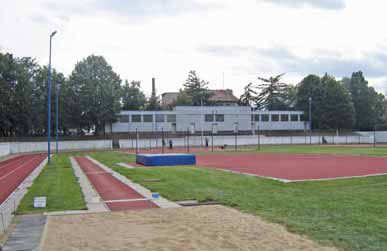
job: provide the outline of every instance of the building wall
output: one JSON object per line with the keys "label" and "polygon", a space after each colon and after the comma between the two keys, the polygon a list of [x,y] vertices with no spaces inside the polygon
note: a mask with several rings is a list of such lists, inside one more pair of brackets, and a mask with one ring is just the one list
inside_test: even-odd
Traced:
{"label": "building wall", "polygon": [[[233,131],[236,127],[238,131],[261,130],[301,130],[308,129],[308,124],[300,120],[300,116],[304,113],[300,111],[284,111],[256,112],[252,113],[250,107],[210,106],[201,107],[197,106],[177,106],[174,111],[121,111],[120,116],[120,121],[112,124],[112,132],[136,132],[136,128],[139,132],[165,131],[171,132],[175,131],[179,132],[183,132],[188,130],[198,132],[202,130],[205,131]],[[281,115],[287,115],[287,121],[272,121],[275,115],[281,117]],[[164,117],[164,122],[156,121],[156,117]],[[297,121],[291,121],[291,115],[296,116]],[[268,117],[268,121],[261,121],[264,116]],[[134,121],[134,117],[141,118],[141,121]],[[167,118],[172,118],[176,116],[176,120],[167,120]],[[253,122],[252,118],[253,113],[255,115]],[[259,121],[255,121],[257,115]],[[109,127],[106,131],[110,131]]]}

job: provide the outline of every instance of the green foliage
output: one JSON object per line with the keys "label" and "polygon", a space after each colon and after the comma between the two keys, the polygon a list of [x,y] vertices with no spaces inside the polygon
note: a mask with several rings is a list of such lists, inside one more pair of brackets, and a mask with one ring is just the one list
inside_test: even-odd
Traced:
{"label": "green foliage", "polygon": [[125,110],[140,110],[144,108],[145,106],[146,100],[145,95],[141,90],[140,82],[138,81],[133,81],[129,83],[126,79],[124,87],[122,89],[122,109]]}
{"label": "green foliage", "polygon": [[248,85],[244,87],[244,91],[242,95],[240,97],[239,101],[239,105],[246,106],[250,106],[254,105],[254,102],[256,98],[257,92],[254,87],[253,84],[254,83],[249,83]]}
{"label": "green foliage", "polygon": [[184,88],[184,95],[188,95],[189,99],[185,99],[187,102],[190,98],[192,101],[191,105],[196,106],[200,106],[203,102],[203,105],[208,105],[210,104],[209,99],[212,95],[212,92],[207,88],[208,84],[209,83],[203,80],[202,80],[197,76],[195,71],[190,71],[187,79],[185,83],[183,84]]}
{"label": "green foliage", "polygon": [[384,96],[376,92],[373,87],[369,87],[367,82],[364,77],[362,72],[360,71],[352,74],[352,78],[344,78],[342,81],[350,93],[354,104],[356,121],[355,128],[363,130],[372,130],[375,125],[379,124],[384,122],[384,115],[386,111],[386,101]]}
{"label": "green foliage", "polygon": [[354,114],[354,107],[348,90],[338,81],[337,81],[332,77],[326,74],[323,78],[315,75],[310,75],[303,79],[298,86],[297,99],[297,108],[304,111],[306,117],[309,117],[309,97],[312,97],[312,122],[313,128],[326,129],[352,128],[355,119]]}
{"label": "green foliage", "polygon": [[281,74],[274,77],[271,77],[267,79],[259,77],[257,78],[263,82],[256,87],[260,92],[254,100],[258,109],[273,110],[284,110],[288,109],[285,102],[287,95],[288,85],[280,82],[281,79],[284,74]]}
{"label": "green foliage", "polygon": [[75,91],[75,95],[79,97],[79,102],[82,120],[86,121],[88,124],[84,126],[90,127],[95,126],[95,133],[98,134],[103,130],[106,124],[114,122],[121,107],[120,101],[121,95],[121,78],[113,71],[111,67],[102,56],[91,55],[76,64],[75,68],[69,78],[70,84]]}

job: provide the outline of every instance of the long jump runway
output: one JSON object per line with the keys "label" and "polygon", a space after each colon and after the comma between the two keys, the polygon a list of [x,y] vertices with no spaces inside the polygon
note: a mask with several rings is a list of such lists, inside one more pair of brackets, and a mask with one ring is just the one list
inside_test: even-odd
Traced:
{"label": "long jump runway", "polygon": [[313,180],[335,179],[357,177],[383,175],[387,175],[387,157],[353,156],[322,155],[280,154],[244,154],[242,155],[219,155],[197,156],[197,165],[212,168],[226,170],[275,179],[287,182]]}
{"label": "long jump runway", "polygon": [[85,157],[75,157],[75,159],[78,163],[80,167],[96,190],[100,195],[104,201],[111,211],[119,211],[136,209],[157,208],[158,206],[152,202],[147,200],[139,193],[117,179],[100,167]]}
{"label": "long jump runway", "polygon": [[32,154],[30,155],[26,155],[20,156],[0,162],[0,206],[4,202],[13,191],[18,187],[31,172],[35,170],[39,165],[47,156],[46,154]]}

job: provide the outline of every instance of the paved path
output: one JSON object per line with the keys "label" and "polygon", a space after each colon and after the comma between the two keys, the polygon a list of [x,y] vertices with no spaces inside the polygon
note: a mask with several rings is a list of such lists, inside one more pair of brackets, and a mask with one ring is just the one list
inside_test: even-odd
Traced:
{"label": "paved path", "polygon": [[135,209],[157,208],[158,206],[152,202],[148,200],[143,196],[139,193],[122,182],[118,179],[112,176],[112,174],[103,169],[89,159],[85,157],[74,157],[80,167],[96,190],[105,202],[105,204],[109,207],[111,211],[119,211]]}
{"label": "paved path", "polygon": [[34,251],[39,250],[40,243],[47,217],[42,215],[26,215],[19,217],[19,222],[14,230],[9,237],[3,248],[3,251]]}

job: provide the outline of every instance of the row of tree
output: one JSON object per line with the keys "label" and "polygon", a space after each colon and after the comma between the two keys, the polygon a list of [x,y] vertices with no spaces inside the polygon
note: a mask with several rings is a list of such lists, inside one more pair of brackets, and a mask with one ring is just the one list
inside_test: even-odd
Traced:
{"label": "row of tree", "polygon": [[[74,130],[79,133],[94,128],[97,135],[104,132],[105,125],[116,121],[119,110],[152,110],[169,109],[177,105],[211,105],[210,98],[212,93],[208,88],[208,83],[198,77],[195,71],[190,71],[187,79],[180,90],[176,100],[171,106],[161,107],[159,98],[153,92],[151,97],[147,98],[142,90],[139,81],[125,81],[123,85],[120,76],[113,71],[111,67],[102,56],[91,55],[76,64],[74,69],[68,77],[53,69],[52,76],[51,108],[52,132],[56,126],[55,121],[56,94],[58,91],[59,121],[58,126],[61,133],[68,134]],[[349,78],[344,78],[340,81],[327,74],[322,77],[315,75],[306,76],[298,85],[290,85],[280,82],[283,74],[266,79],[260,77],[261,84],[250,83],[246,86],[243,94],[240,98],[240,105],[247,105],[262,110],[303,110],[308,118],[309,98],[312,98],[312,108],[313,127],[320,129],[354,128],[364,130],[370,130],[377,124],[385,123],[386,103],[385,97],[370,87],[361,72],[356,72]],[[47,82],[48,70],[46,66],[41,66],[33,59],[28,57],[16,58],[8,53],[4,54],[0,53],[0,136],[47,135]]]}
{"label": "row of tree", "polygon": [[[52,71],[52,85],[51,98],[52,102],[51,117],[52,133],[56,127],[55,120],[56,95],[58,91],[59,121],[58,125],[60,131],[65,134],[73,132],[80,133],[93,128],[96,134],[104,132],[105,125],[116,120],[118,112],[122,109],[130,109],[134,110],[143,109],[159,109],[160,105],[157,97],[146,98],[140,87],[140,82],[136,81],[122,83],[120,76],[113,71],[111,67],[102,56],[91,55],[76,64],[71,74],[67,77],[55,70]],[[48,71],[46,66],[41,66],[33,59],[28,57],[16,58],[8,53],[4,54],[0,53],[0,136],[47,135]]]}
{"label": "row of tree", "polygon": [[281,82],[281,78],[283,74],[267,79],[263,78],[258,78],[263,83],[255,85],[251,83],[244,88],[244,92],[240,98],[240,105],[248,105],[260,110],[301,110],[305,112],[305,118],[309,118],[309,99],[311,99],[312,115],[312,124],[314,129],[348,129],[371,130],[377,125],[385,124],[386,118],[387,101],[384,95],[375,91],[374,88],[369,86],[361,71],[352,74],[351,78],[344,77],[340,82],[326,73],[322,78],[316,75],[309,75],[296,85],[289,85]]}

